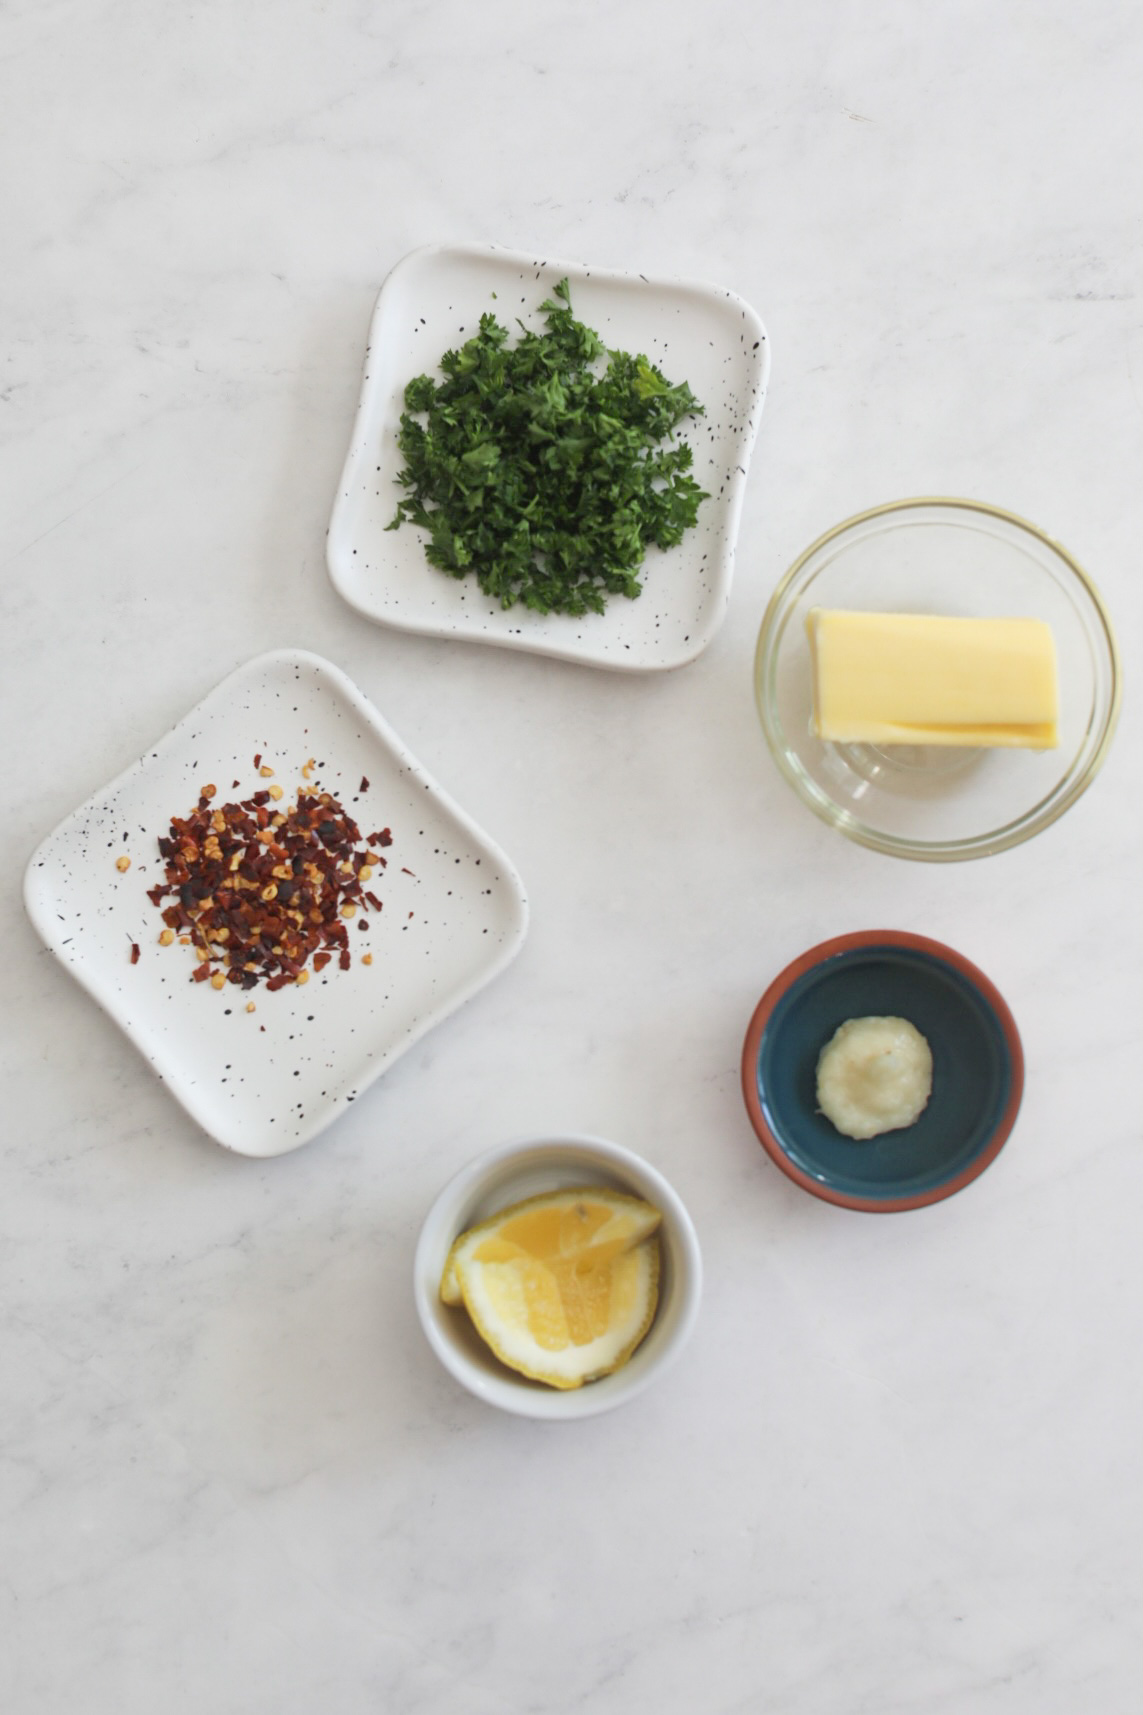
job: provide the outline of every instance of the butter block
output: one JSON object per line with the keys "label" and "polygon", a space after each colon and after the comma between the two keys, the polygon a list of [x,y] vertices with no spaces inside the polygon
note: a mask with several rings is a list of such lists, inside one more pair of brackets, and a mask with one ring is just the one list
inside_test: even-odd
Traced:
{"label": "butter block", "polygon": [[823,740],[844,743],[1051,748],[1058,744],[1058,698],[1055,644],[1050,627],[1042,621],[1022,618],[963,618],[813,609],[806,620],[813,663],[814,732]]}

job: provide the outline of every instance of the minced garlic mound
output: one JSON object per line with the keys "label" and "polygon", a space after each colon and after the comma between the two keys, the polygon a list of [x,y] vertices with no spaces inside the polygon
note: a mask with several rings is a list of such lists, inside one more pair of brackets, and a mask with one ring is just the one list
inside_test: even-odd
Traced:
{"label": "minced garlic mound", "polygon": [[817,1097],[819,1109],[844,1136],[864,1141],[886,1132],[906,1128],[917,1122],[931,1095],[933,1062],[928,1042],[912,1023],[900,1017],[867,1016],[843,1022],[822,1051],[817,1065]]}

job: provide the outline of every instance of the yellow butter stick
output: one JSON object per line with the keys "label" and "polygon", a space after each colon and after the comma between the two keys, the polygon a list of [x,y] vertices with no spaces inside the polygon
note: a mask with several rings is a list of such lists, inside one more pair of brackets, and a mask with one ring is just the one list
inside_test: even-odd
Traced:
{"label": "yellow butter stick", "polygon": [[1055,644],[1050,627],[1042,621],[1022,618],[962,618],[813,609],[806,620],[813,663],[814,732],[823,740],[844,743],[1051,748],[1058,744],[1058,698]]}

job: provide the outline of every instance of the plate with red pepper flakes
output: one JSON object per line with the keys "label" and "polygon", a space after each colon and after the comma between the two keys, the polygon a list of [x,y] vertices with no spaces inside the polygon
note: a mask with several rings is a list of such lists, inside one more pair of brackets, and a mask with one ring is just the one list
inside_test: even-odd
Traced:
{"label": "plate with red pepper flakes", "polygon": [[529,912],[521,881],[506,856],[429,776],[366,698],[336,666],[309,652],[286,650],[259,657],[232,674],[122,775],[64,821],[37,849],[25,874],[25,907],[47,946],[120,1025],[193,1118],[222,1145],[256,1158],[284,1153],[312,1139],[358,1098],[397,1057],[506,967],[523,941]]}

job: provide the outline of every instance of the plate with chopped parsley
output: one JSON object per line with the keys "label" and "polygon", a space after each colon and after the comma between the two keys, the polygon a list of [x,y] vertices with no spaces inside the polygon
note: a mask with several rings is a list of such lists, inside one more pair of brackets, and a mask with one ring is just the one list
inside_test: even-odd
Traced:
{"label": "plate with chopped parsley", "polygon": [[266,1158],[308,1142],[355,1102],[393,1061],[506,967],[522,944],[529,916],[523,886],[506,856],[427,774],[376,710],[338,667],[306,651],[280,649],[239,667],[125,772],[65,820],[43,841],[26,868],[24,895],[29,916],[50,950],[122,1028],[187,1111],[215,1140],[241,1154]]}
{"label": "plate with chopped parsley", "polygon": [[693,660],[713,639],[729,605],[738,522],[769,371],[769,346],[761,320],[743,300],[725,289],[542,260],[486,245],[417,249],[395,267],[382,286],[372,321],[359,407],[330,522],[326,554],[331,578],[342,597],[367,618],[399,629],[519,648],[602,667],[640,671],[675,668]]}

